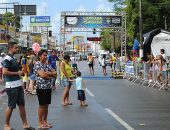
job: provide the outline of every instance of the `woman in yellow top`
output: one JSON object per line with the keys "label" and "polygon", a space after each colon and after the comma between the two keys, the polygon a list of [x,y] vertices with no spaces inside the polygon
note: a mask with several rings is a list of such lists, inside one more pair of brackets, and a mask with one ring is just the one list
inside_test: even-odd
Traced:
{"label": "woman in yellow top", "polygon": [[116,54],[113,54],[112,58],[114,71],[115,71],[116,65]]}
{"label": "woman in yellow top", "polygon": [[88,63],[91,76],[92,75],[94,75],[94,59],[91,53],[90,53],[88,57]]}
{"label": "woman in yellow top", "polygon": [[61,84],[64,88],[64,91],[62,96],[62,100],[61,104],[64,106],[68,105],[72,105],[73,104],[69,102],[69,93],[72,83],[71,79],[72,79],[73,76],[71,67],[69,63],[70,61],[70,57],[69,55],[65,55],[63,60],[60,65],[60,72]]}

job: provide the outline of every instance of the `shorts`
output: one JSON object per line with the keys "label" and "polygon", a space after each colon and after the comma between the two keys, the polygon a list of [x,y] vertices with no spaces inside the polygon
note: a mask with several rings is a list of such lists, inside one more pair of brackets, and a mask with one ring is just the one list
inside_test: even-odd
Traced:
{"label": "shorts", "polygon": [[72,67],[77,69],[77,64],[72,64]]}
{"label": "shorts", "polygon": [[18,86],[20,87],[12,88],[6,88],[6,90],[8,97],[8,107],[12,109],[15,109],[16,108],[16,104],[19,106],[25,106],[24,92],[22,86]]}
{"label": "shorts", "polygon": [[83,101],[87,100],[86,99],[84,90],[77,90],[78,98],[78,100]]}
{"label": "shorts", "polygon": [[29,76],[29,80],[34,80],[35,82],[36,79],[35,74],[33,74]]}
{"label": "shorts", "polygon": [[93,66],[93,63],[89,63],[89,67],[92,68],[93,68],[94,64]]}
{"label": "shorts", "polygon": [[52,90],[50,89],[36,89],[37,97],[38,97],[39,105],[42,106],[51,104],[51,98]]}
{"label": "shorts", "polygon": [[72,83],[73,82],[68,81],[68,79],[64,77],[63,78],[61,81],[61,86],[66,87],[71,87]]}

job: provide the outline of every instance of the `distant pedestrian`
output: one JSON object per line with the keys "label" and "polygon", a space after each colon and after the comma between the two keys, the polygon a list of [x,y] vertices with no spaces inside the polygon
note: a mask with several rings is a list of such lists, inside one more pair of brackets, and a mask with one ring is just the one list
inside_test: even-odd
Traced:
{"label": "distant pedestrian", "polygon": [[[57,64],[56,64],[58,60],[59,62],[59,59],[57,55],[56,50],[52,50],[51,53],[48,58],[48,62],[51,67],[56,71],[57,69]],[[56,78],[53,78],[52,85],[54,86],[52,86],[54,90],[56,88],[55,84],[56,80]]]}
{"label": "distant pedestrian", "polygon": [[86,98],[85,93],[85,83],[81,76],[81,72],[79,71],[77,71],[76,76],[77,74],[77,78],[75,80],[78,97],[79,102],[80,100],[80,106],[83,107],[87,107],[88,106],[85,102]]}
{"label": "distant pedestrian", "polygon": [[29,130],[35,130],[35,128],[31,127],[30,126],[27,121],[25,107],[24,92],[22,87],[22,83],[21,76],[24,76],[24,72],[19,70],[19,66],[17,62],[16,58],[14,58],[14,53],[15,55],[18,51],[19,50],[18,45],[16,42],[12,42],[8,43],[8,45],[9,51],[8,49],[9,54],[6,55],[3,64],[3,74],[5,79],[6,85],[6,90],[8,97],[8,106],[5,113],[5,123],[4,130],[12,130],[11,126],[10,125],[10,121],[13,110],[14,109],[16,108],[16,104],[17,104],[19,108],[19,112],[23,123],[23,128]]}
{"label": "distant pedestrian", "polygon": [[87,59],[88,63],[91,76],[92,75],[94,75],[94,63],[95,65],[94,56],[93,58],[92,53],[90,53],[88,57],[88,61]]}
{"label": "distant pedestrian", "polygon": [[39,61],[34,64],[34,72],[36,76],[36,90],[39,103],[38,114],[38,119],[39,117],[38,124],[38,128],[42,129],[46,129],[54,127],[48,122],[47,118],[48,114],[48,108],[50,103],[51,105],[51,101],[52,85],[52,79],[57,76],[57,74],[55,70],[47,63],[47,50],[42,50],[38,53]]}
{"label": "distant pedestrian", "polygon": [[101,63],[103,71],[103,75],[106,76],[107,75],[106,70],[106,55],[104,53]]}

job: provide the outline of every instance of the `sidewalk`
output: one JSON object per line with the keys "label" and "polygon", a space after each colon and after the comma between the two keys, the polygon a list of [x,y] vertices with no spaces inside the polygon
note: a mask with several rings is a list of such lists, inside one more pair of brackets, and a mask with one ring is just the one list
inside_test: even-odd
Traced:
{"label": "sidewalk", "polygon": [[[79,102],[77,99],[77,94],[75,89],[72,89],[70,94],[73,105],[68,106],[64,107],[60,105],[61,101],[61,95],[64,89],[60,87],[60,88],[53,92],[52,101],[52,103],[49,108],[49,122],[55,126],[49,130],[125,130],[125,129],[112,119],[108,113],[91,97],[87,94],[86,93],[88,107],[84,108],[79,107]],[[38,119],[37,112],[38,104],[37,97],[33,95],[25,95],[27,116],[29,121],[31,125],[37,129]],[[22,125],[21,120],[18,113],[18,109],[15,109],[13,113],[11,121],[11,126],[17,130],[22,130]],[[4,111],[7,105],[7,96],[3,96],[0,100],[0,130],[3,130],[4,120]]]}

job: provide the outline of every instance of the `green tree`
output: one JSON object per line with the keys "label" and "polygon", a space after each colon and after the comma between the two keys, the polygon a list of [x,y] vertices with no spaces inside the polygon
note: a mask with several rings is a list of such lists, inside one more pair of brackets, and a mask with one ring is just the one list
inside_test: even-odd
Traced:
{"label": "green tree", "polygon": [[105,50],[109,50],[110,52],[111,46],[111,40],[112,40],[110,36],[110,32],[111,34],[110,30],[102,30],[101,35],[101,44],[100,42],[101,47]]}
{"label": "green tree", "polygon": [[[165,20],[167,21],[170,21],[170,17],[167,16],[170,16],[170,1],[168,0],[142,0],[142,7],[143,25],[143,33],[146,33],[156,28],[165,28]],[[132,44],[132,43],[134,36],[134,35],[139,36],[139,0],[107,0],[114,3],[114,7],[113,7],[115,11],[125,11],[127,15],[126,14],[127,20],[127,29],[128,43]],[[168,22],[167,23],[167,28],[170,32],[170,23]]]}
{"label": "green tree", "polygon": [[8,23],[8,26],[11,26],[16,28],[17,31],[20,27],[20,17],[16,16],[12,13],[10,12],[6,12],[8,13],[3,14],[3,19],[2,24],[7,25]]}

